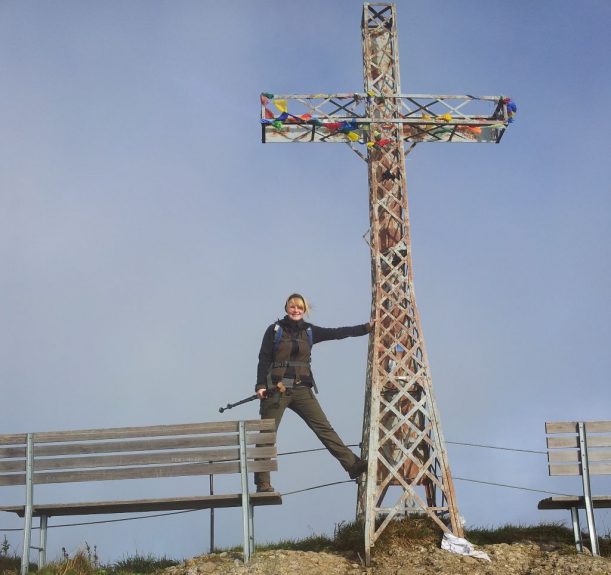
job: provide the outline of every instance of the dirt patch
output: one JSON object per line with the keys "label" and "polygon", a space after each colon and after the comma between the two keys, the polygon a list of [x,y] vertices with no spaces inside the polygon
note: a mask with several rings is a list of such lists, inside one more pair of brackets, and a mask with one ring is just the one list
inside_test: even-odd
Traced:
{"label": "dirt patch", "polygon": [[442,550],[435,544],[418,544],[408,546],[392,545],[375,555],[369,568],[363,567],[358,556],[326,552],[276,550],[258,552],[247,565],[242,563],[240,554],[225,553],[205,555],[191,559],[180,565],[163,570],[164,575],[370,575],[581,575],[611,575],[611,559],[576,553],[569,545],[525,543],[484,545],[477,547],[490,556],[490,561],[461,556]]}

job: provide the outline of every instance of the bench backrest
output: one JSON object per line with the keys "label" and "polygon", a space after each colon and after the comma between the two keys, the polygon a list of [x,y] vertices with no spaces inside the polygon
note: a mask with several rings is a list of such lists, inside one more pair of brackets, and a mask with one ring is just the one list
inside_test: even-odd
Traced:
{"label": "bench backrest", "polygon": [[549,474],[553,476],[564,475],[584,475],[584,466],[590,475],[611,474],[611,421],[592,421],[588,422],[546,422]]}
{"label": "bench backrest", "polygon": [[253,420],[243,422],[244,434],[240,439],[240,421],[225,422],[66,431],[26,434],[0,435],[0,485],[25,485],[31,469],[31,484],[38,484],[199,475],[241,473],[240,445],[243,441],[248,472],[277,470],[274,422],[270,420]]}

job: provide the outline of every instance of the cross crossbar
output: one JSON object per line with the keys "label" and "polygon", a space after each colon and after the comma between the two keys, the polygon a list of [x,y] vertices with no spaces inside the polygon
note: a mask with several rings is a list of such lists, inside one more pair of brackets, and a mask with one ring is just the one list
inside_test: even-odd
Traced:
{"label": "cross crossbar", "polygon": [[[372,125],[381,123],[399,126],[401,139],[405,142],[454,142],[499,143],[511,118],[512,101],[502,96],[436,95],[416,94],[380,95],[376,96],[365,93],[347,94],[277,95],[261,94],[262,143],[320,142],[357,144],[382,147],[390,142],[380,143],[381,138],[376,139]],[[368,116],[368,108],[373,100],[392,102],[398,113],[380,117]]]}

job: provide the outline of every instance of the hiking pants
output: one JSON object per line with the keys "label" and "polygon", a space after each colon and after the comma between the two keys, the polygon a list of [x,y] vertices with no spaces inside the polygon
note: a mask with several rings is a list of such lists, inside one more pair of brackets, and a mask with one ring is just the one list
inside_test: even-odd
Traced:
{"label": "hiking pants", "polygon": [[[287,407],[301,417],[327,449],[339,462],[346,471],[357,462],[358,458],[342,441],[329,422],[311,388],[304,386],[298,386],[287,390],[284,394],[276,393],[260,402],[260,411],[261,419],[274,419],[277,431],[285,410]],[[259,472],[255,474],[255,484],[270,483],[270,472]]]}

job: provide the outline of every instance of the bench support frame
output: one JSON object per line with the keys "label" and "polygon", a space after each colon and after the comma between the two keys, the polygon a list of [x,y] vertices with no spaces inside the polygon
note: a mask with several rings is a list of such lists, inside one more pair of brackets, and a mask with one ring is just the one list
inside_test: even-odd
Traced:
{"label": "bench support frame", "polygon": [[579,446],[581,461],[582,481],[583,487],[585,508],[589,534],[590,538],[592,555],[599,555],[598,542],[596,531],[591,490],[590,479],[590,473],[586,433],[586,422],[578,422]]}
{"label": "bench support frame", "polygon": [[[26,497],[24,521],[24,527],[23,548],[21,564],[21,575],[27,575],[29,567],[29,558],[31,546],[32,515],[33,513],[33,441],[32,434],[28,432],[26,440]],[[40,548],[39,550],[39,565],[40,563]]]}
{"label": "bench support frame", "polygon": [[243,421],[239,421],[240,458],[241,485],[242,493],[243,534],[243,552],[244,562],[249,561],[254,551],[254,510],[250,502],[248,487],[247,463],[246,450],[246,440],[245,425]]}
{"label": "bench support frame", "polygon": [[584,550],[582,538],[581,534],[579,516],[577,507],[571,507],[570,509],[574,536],[576,548],[579,553],[582,553]]}

